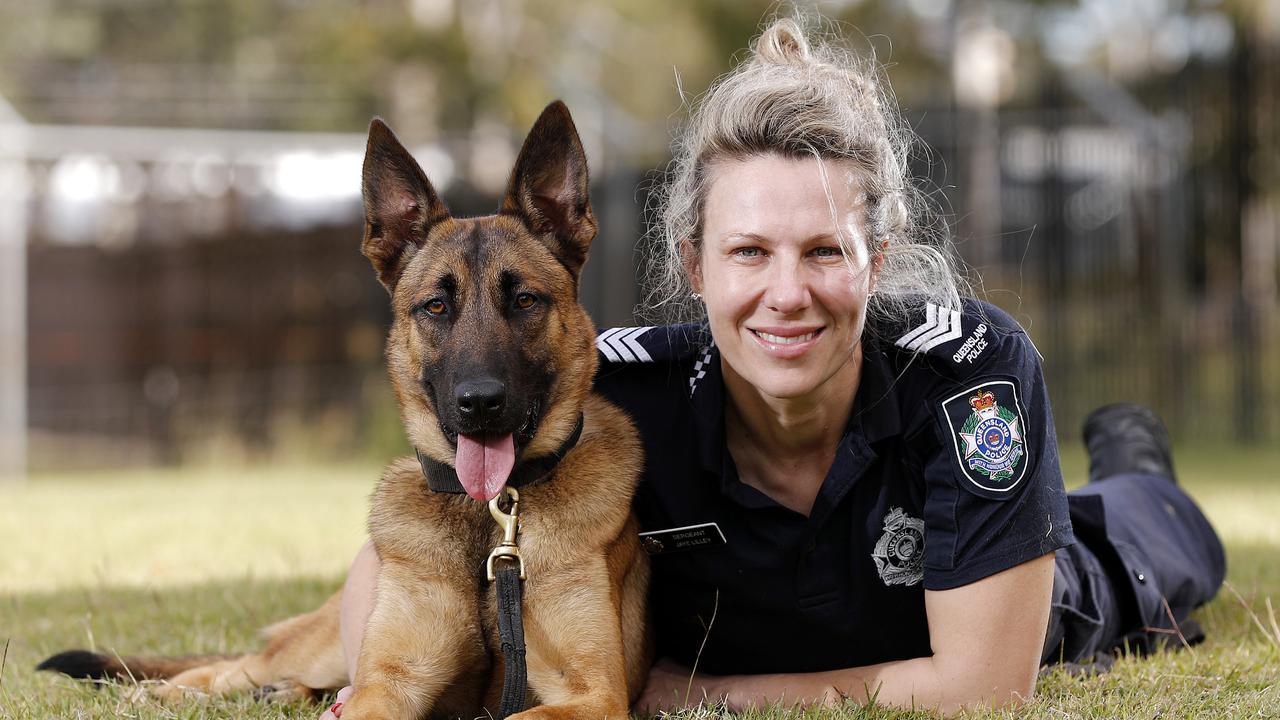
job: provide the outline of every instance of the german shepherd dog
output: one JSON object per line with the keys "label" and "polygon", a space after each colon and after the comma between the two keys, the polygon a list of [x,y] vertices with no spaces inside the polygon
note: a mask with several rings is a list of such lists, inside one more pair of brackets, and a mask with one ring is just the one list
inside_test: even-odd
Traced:
{"label": "german shepherd dog", "polygon": [[[513,475],[546,468],[546,477],[521,489],[519,543],[527,578],[523,590],[530,709],[512,717],[548,719],[626,717],[646,678],[653,650],[645,626],[649,569],[630,507],[643,459],[636,431],[625,414],[591,391],[596,362],[593,325],[577,299],[580,273],[597,226],[589,201],[586,157],[567,108],[557,100],[543,111],[523,145],[498,214],[477,218],[453,218],[414,159],[380,119],[371,124],[363,170],[365,225],[362,250],[390,295],[394,314],[385,354],[405,428],[419,455],[389,465],[373,496],[368,529],[381,560],[375,603],[361,647],[353,694],[342,710],[344,720],[496,715],[503,681],[494,584],[486,581],[485,558],[504,539],[487,506]],[[169,697],[193,690],[213,694],[250,690],[285,700],[348,684],[339,631],[339,594],[319,609],[269,627],[264,652],[234,657],[125,659],[74,650],[48,659],[39,667],[82,677],[168,678],[151,692]],[[424,480],[429,467],[453,474],[464,493],[433,492]]]}

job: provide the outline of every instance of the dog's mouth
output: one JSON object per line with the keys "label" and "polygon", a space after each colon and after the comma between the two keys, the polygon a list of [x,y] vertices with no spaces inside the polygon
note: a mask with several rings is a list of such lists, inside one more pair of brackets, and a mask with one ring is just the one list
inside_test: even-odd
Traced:
{"label": "dog's mouth", "polygon": [[469,496],[479,501],[486,502],[497,496],[507,482],[521,450],[533,439],[541,420],[541,402],[535,398],[527,410],[522,424],[512,432],[485,429],[474,432],[462,432],[441,422],[440,427],[447,440],[455,446],[455,459],[454,466],[460,483]]}

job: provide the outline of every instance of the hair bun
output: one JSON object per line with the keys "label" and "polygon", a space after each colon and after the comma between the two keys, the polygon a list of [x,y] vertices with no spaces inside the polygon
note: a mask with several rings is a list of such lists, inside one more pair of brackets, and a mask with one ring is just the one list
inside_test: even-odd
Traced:
{"label": "hair bun", "polygon": [[803,29],[793,18],[783,18],[775,21],[758,37],[753,49],[753,54],[758,61],[769,64],[803,65],[811,60],[812,54]]}

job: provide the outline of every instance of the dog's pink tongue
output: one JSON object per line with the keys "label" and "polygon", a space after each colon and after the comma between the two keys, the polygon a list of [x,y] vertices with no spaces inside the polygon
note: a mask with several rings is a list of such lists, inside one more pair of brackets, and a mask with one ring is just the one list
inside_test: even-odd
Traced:
{"label": "dog's pink tongue", "polygon": [[467,494],[474,499],[486,502],[497,496],[507,482],[514,465],[515,452],[513,435],[509,434],[501,436],[460,435],[458,435],[455,468],[459,479]]}

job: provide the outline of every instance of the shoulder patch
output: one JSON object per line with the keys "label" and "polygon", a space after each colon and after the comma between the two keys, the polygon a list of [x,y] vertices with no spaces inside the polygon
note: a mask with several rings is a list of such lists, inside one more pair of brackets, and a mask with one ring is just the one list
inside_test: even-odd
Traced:
{"label": "shoulder patch", "polygon": [[1029,464],[1029,450],[1026,443],[1026,422],[1017,381],[1012,378],[990,378],[942,401],[939,408],[941,424],[949,436],[955,455],[957,476],[965,488],[982,497],[998,500],[1008,499],[1024,478]]}
{"label": "shoulder patch", "polygon": [[710,334],[704,326],[693,324],[679,324],[635,327],[614,327],[600,330],[596,336],[595,344],[604,372],[610,371],[603,366],[612,366],[615,370],[629,365],[646,364],[693,363],[699,357],[705,355],[707,344],[711,342]]}
{"label": "shoulder patch", "polygon": [[644,327],[629,327],[611,328],[600,333],[596,339],[596,347],[607,359],[613,362],[652,362],[653,359],[644,346],[640,344],[639,339],[653,328],[651,325]]}
{"label": "shoulder patch", "polygon": [[909,353],[926,354],[951,370],[943,370],[944,374],[960,379],[973,376],[989,366],[990,358],[1006,339],[1015,334],[1022,334],[1022,329],[1008,315],[995,306],[981,301],[966,299],[960,309],[951,309],[932,303],[923,303],[915,315],[915,326],[898,338],[893,344]]}
{"label": "shoulder patch", "polygon": [[927,303],[925,322],[899,338],[894,345],[918,352],[925,352],[943,343],[958,339],[962,333],[961,311],[943,308],[933,303]]}

